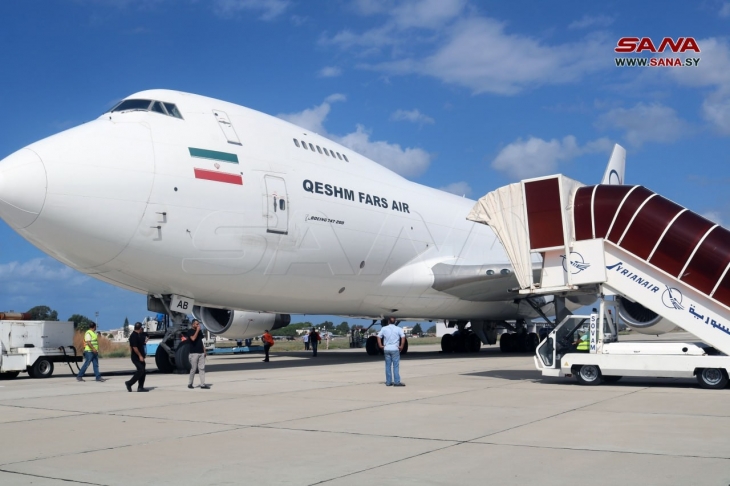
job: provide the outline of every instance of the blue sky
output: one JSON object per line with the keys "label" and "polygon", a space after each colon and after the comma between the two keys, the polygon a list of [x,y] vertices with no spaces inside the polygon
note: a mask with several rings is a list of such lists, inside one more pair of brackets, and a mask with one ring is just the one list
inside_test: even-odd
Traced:
{"label": "blue sky", "polygon": [[[122,97],[143,89],[170,88],[219,98],[292,120],[344,144],[420,183],[477,198],[490,190],[526,177],[560,172],[588,184],[599,181],[614,141],[627,148],[627,182],[643,185],[726,226],[730,220],[730,3],[724,0],[689,2],[506,2],[451,0],[357,0],[353,1],[237,0],[77,0],[61,1],[7,0],[0,3],[0,159],[32,142],[97,117]],[[66,318],[76,312],[92,317],[98,310],[101,329],[120,326],[126,316],[134,322],[148,314],[144,297],[90,279],[52,260],[0,222],[0,310],[24,311],[35,305],[49,305]],[[624,36],[649,37],[658,44],[663,37],[695,37],[701,50],[699,67],[674,68],[616,68],[614,46]],[[316,323],[324,317],[306,317]]]}

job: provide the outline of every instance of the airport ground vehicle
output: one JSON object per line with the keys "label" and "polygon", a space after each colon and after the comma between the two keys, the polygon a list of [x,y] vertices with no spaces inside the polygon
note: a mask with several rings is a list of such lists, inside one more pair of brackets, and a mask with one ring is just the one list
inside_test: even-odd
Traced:
{"label": "airport ground vehicle", "polygon": [[[507,249],[520,284],[516,292],[533,296],[552,295],[558,300],[583,295],[600,300],[600,310],[588,316],[571,316],[569,312],[557,313],[555,329],[536,347],[535,364],[544,376],[575,376],[581,384],[595,385],[625,376],[665,377],[695,377],[703,388],[723,388],[727,385],[730,364],[730,231],[640,186],[603,185],[585,186],[562,175],[526,180],[499,189],[482,198],[470,217],[493,226]],[[697,337],[700,343],[650,342],[617,343],[617,328],[606,308],[613,305],[617,315],[636,331],[647,334],[663,334],[678,326]],[[588,352],[580,353],[571,348],[573,331],[586,318],[590,320],[590,344]],[[542,271],[534,273],[531,263],[535,252],[542,255]]]}
{"label": "airport ground vehicle", "polygon": [[32,378],[48,378],[54,373],[54,363],[63,363],[80,362],[83,357],[76,353],[73,343],[74,328],[72,322],[54,321],[0,320],[0,379],[14,379],[22,372],[27,372]]}
{"label": "airport ground vehicle", "polygon": [[[673,341],[643,342],[619,342],[616,325],[603,309],[616,301],[606,301],[601,304],[602,314],[578,315],[567,316],[539,345],[534,358],[537,369],[545,376],[573,376],[582,385],[596,385],[617,382],[624,376],[643,377],[696,378],[701,387],[712,389],[724,388],[728,383],[728,371],[730,367],[730,358],[704,343]],[[575,348],[585,322],[588,322],[589,352],[580,352]]]}

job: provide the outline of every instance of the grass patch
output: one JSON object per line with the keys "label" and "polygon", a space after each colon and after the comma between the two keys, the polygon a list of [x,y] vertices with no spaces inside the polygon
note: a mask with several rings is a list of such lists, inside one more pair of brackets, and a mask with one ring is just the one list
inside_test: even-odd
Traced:
{"label": "grass patch", "polygon": [[[99,352],[99,358],[110,358],[129,357],[131,353],[128,343],[123,343],[115,342],[98,334]],[[74,336],[74,345],[76,348],[78,355],[83,355],[84,346],[84,333],[80,332],[76,332]]]}

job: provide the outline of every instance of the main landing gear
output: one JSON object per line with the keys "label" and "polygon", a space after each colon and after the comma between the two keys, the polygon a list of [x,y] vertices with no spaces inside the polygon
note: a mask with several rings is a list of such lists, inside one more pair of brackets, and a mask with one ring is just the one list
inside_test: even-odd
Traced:
{"label": "main landing gear", "polygon": [[[480,351],[482,344],[496,344],[496,327],[498,323],[494,321],[485,321],[475,320],[469,321],[460,320],[447,322],[448,327],[455,327],[458,329],[452,334],[446,334],[442,336],[441,345],[441,349],[443,353],[477,353]],[[465,327],[471,322],[469,329]]]}
{"label": "main landing gear", "polygon": [[503,321],[502,325],[508,330],[499,336],[499,341],[500,351],[504,353],[519,353],[534,352],[540,341],[539,336],[534,332],[529,332],[525,320],[517,320],[514,325]]}

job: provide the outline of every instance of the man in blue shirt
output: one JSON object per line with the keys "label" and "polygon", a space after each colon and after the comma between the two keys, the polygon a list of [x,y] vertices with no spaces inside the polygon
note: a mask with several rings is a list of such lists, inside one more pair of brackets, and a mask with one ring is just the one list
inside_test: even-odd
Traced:
{"label": "man in blue shirt", "polygon": [[[383,324],[381,330],[377,336],[379,348],[384,350],[385,358],[386,386],[406,386],[400,380],[399,369],[400,353],[403,349],[405,341],[405,335],[402,329],[395,325],[395,317],[389,317]],[[392,367],[392,375],[391,372],[391,365]]]}

